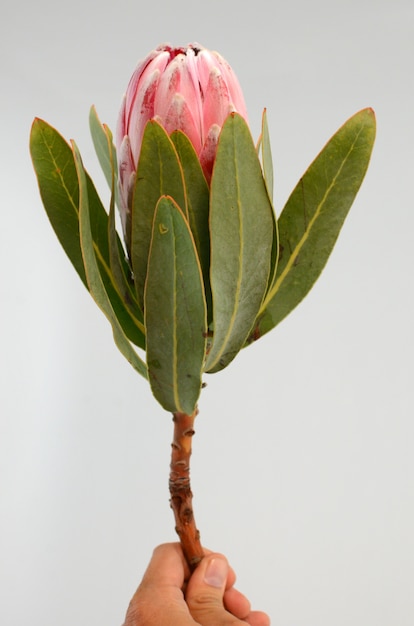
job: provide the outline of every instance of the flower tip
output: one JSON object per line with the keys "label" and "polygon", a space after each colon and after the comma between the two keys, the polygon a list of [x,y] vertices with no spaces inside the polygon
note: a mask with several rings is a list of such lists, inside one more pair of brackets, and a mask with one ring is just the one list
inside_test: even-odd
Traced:
{"label": "flower tip", "polygon": [[[219,131],[228,115],[238,113],[247,121],[246,107],[240,86],[232,69],[219,53],[209,51],[197,42],[193,42],[184,47],[174,47],[169,43],[162,43],[146,57],[137,67],[129,83],[119,116],[116,137],[117,148],[123,155],[127,152],[125,161],[121,159],[120,174],[127,163],[127,170],[131,169],[131,164],[136,168],[138,164],[142,141],[146,125],[149,121],[162,125],[169,135],[176,130],[181,130],[190,140],[198,156],[207,179],[210,178],[216,151]],[[122,150],[122,143],[127,134],[130,139],[129,150]],[[121,186],[128,184],[128,180],[121,175]],[[127,197],[125,189],[122,196]]]}

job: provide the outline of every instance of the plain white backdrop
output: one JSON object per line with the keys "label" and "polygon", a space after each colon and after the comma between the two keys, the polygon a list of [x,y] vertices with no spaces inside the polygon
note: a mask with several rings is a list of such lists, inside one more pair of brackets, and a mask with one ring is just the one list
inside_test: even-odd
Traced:
{"label": "plain white backdrop", "polygon": [[145,381],[139,378],[115,348],[108,323],[85,290],[58,243],[41,204],[28,150],[29,128],[35,115],[46,119],[68,139],[74,137],[106,203],[109,195],[97,164],[88,130],[88,108],[94,103],[102,120],[114,130],[120,100],[137,61],[160,42],[184,45],[193,40],[222,53],[236,70],[245,94],[253,136],[258,136],[262,109],[267,106],[274,157],[278,214],[301,174],[340,125],[359,109],[370,105],[377,113],[377,140],[369,171],[325,271],[305,301],[273,332],[242,353],[228,369],[207,379],[208,385],[202,395],[194,445],[192,477],[196,518],[205,545],[226,554],[238,574],[238,587],[279,626],[411,626],[414,622],[414,567],[413,282],[414,10],[411,0],[281,1],[242,3],[231,0],[186,3],[76,0],[66,4],[42,0],[4,5],[0,29],[1,98],[0,359],[0,622],[6,626],[119,626],[155,544],[176,539],[168,499],[168,471],[172,426],[170,417],[156,404]]}

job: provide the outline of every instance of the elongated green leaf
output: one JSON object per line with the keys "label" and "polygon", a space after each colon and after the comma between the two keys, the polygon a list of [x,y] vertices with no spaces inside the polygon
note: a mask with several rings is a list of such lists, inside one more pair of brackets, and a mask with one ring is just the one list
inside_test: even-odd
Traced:
{"label": "elongated green leaf", "polygon": [[[119,291],[117,283],[111,269],[110,255],[108,237],[108,232],[110,227],[108,216],[102,204],[94,186],[86,173],[89,204],[90,223],[96,256],[102,280],[113,309],[125,333],[130,340],[141,348],[145,348],[145,340],[142,322],[142,316],[137,318],[130,309],[128,298],[124,293]],[[121,249],[121,244],[117,235],[114,234],[118,249]]]}
{"label": "elongated green leaf", "polygon": [[254,332],[254,338],[261,336],[278,324],[307,294],[323,269],[337,239],[341,228],[364,177],[368,166],[375,138],[375,118],[372,109],[364,109],[348,120],[329,141],[301,179],[288,200],[278,222],[280,241],[280,256],[274,283],[266,298]]}
{"label": "elongated green leaf", "polygon": [[[267,116],[266,109],[264,109],[262,119],[261,148],[263,173],[267,191],[273,206],[273,187],[274,183],[273,168],[273,163],[271,149],[270,139],[267,121]],[[279,252],[279,244],[277,220],[273,209],[272,211],[273,227],[273,237],[270,272],[269,271],[268,289],[270,289],[274,281],[276,275]]]}
{"label": "elongated green leaf", "polygon": [[205,354],[206,310],[201,270],[194,242],[186,219],[176,203],[169,197],[162,197],[157,205],[154,221],[145,292],[145,323],[147,331],[147,361],[150,384],[155,397],[166,410],[174,412],[179,411],[189,414],[193,413],[200,393],[202,368]]}
{"label": "elongated green leaf", "polygon": [[[117,170],[117,161],[116,150],[112,140],[112,134],[108,126],[101,123],[94,106],[90,108],[89,120],[90,130],[93,142],[98,159],[110,189],[112,189],[112,176],[115,176],[114,192],[116,205],[119,206],[118,199]],[[108,140],[110,149],[108,151]]]}
{"label": "elongated green leaf", "polygon": [[30,151],[39,186],[41,196],[46,212],[59,241],[83,282],[87,286],[82,256],[80,247],[78,210],[79,196],[78,181],[73,156],[70,147],[60,134],[52,127],[41,119],[36,118],[33,123],[30,136]]}
{"label": "elongated green leaf", "polygon": [[[88,288],[81,249],[79,231],[79,187],[73,153],[70,146],[55,129],[42,120],[36,119],[33,124],[30,140],[30,148],[44,206],[53,228],[61,244],[86,287]],[[128,336],[132,341],[141,347],[145,347],[145,340],[142,330],[125,306],[117,289],[111,272],[108,242],[108,216],[101,202],[90,177],[86,174],[93,241],[103,282],[116,313]]]}
{"label": "elongated green leaf", "polygon": [[[144,325],[143,314],[137,302],[133,282],[130,276],[129,269],[125,268],[126,264],[122,256],[123,249],[120,244],[115,228],[115,210],[113,193],[110,208],[108,226],[108,231],[110,258],[111,273],[118,293],[124,306],[135,326],[133,333],[127,324],[120,319],[128,337],[138,346],[145,349],[145,329]],[[117,313],[119,319],[121,316]]]}
{"label": "elongated green leaf", "polygon": [[151,120],[147,125],[144,133],[138,166],[132,204],[131,259],[138,299],[141,307],[143,306],[144,290],[154,214],[159,198],[164,195],[170,195],[184,212],[187,218],[187,207],[183,174],[176,150],[172,142],[163,127],[155,121]]}
{"label": "elongated green leaf", "polygon": [[[136,296],[129,266],[125,260],[124,252],[116,232],[115,215],[115,186],[116,182],[115,171],[116,163],[113,159],[114,154],[112,148],[112,135],[107,127],[101,127],[107,139],[107,156],[103,158],[108,161],[111,168],[112,175],[111,180],[111,198],[108,225],[109,257],[111,273],[118,293],[141,335],[140,341],[135,343],[144,349],[145,345],[145,329],[143,319],[143,315],[136,300]],[[101,150],[104,154],[104,146],[102,141]],[[130,339],[134,340],[129,333],[127,333]]]}
{"label": "elongated green leaf", "polygon": [[262,153],[262,159],[264,178],[270,199],[273,201],[273,189],[274,183],[273,168],[273,164],[268,126],[266,109],[264,109],[262,119],[261,149]]}
{"label": "elongated green leaf", "polygon": [[212,314],[212,307],[210,281],[210,248],[209,225],[209,187],[204,175],[197,155],[188,137],[180,131],[176,131],[170,135],[177,151],[183,171],[185,181],[189,223],[194,239],[202,270],[207,304],[208,317],[210,321]]}
{"label": "elongated green leaf", "polygon": [[117,191],[117,161],[116,150],[112,140],[112,134],[108,126],[101,123],[93,106],[90,112],[90,125],[96,151],[100,162],[111,190],[111,201],[109,215],[109,227],[108,231],[109,251],[111,270],[119,292],[124,302],[134,316],[143,324],[143,318],[135,299],[131,277],[131,273],[129,265],[125,258],[125,252],[116,233],[115,214],[114,204],[116,203]]}
{"label": "elongated green leaf", "polygon": [[147,370],[145,365],[132,347],[114,311],[103,282],[95,254],[91,225],[89,207],[89,195],[86,175],[77,146],[73,142],[73,151],[79,184],[79,219],[81,248],[84,262],[85,271],[90,292],[96,302],[112,325],[114,340],[120,351],[130,363],[138,373],[147,379]]}
{"label": "elongated green leaf", "polygon": [[245,342],[251,330],[262,303],[268,282],[273,235],[273,224],[272,209],[262,174],[260,162],[247,125],[240,115],[231,113],[223,126],[219,140],[211,184],[210,217],[211,257],[211,285],[213,298],[214,335],[206,365],[206,371],[215,372],[223,368],[234,358]]}

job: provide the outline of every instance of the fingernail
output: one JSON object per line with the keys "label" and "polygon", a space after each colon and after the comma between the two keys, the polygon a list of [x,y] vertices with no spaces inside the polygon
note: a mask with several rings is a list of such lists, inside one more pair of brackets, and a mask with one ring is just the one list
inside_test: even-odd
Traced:
{"label": "fingernail", "polygon": [[228,568],[227,564],[225,560],[220,558],[213,558],[209,563],[206,570],[204,577],[204,582],[209,585],[217,588],[221,588],[224,584],[226,580],[228,573]]}

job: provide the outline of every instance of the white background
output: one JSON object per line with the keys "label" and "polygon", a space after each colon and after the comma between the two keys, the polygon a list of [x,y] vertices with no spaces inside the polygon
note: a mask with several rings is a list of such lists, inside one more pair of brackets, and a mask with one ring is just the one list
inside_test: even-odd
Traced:
{"label": "white background", "polygon": [[115,348],[108,323],[85,290],[58,243],[41,204],[28,150],[29,129],[34,115],[44,118],[68,138],[75,138],[106,203],[109,196],[94,155],[87,122],[90,105],[95,104],[101,119],[114,129],[120,100],[137,61],[160,42],[184,45],[193,40],[222,53],[234,67],[244,90],[253,134],[258,136],[262,107],[267,106],[274,155],[277,213],[303,172],[337,128],[357,110],[371,105],[377,113],[378,135],[370,169],[324,273],[308,297],[275,331],[247,350],[223,373],[208,378],[200,403],[192,471],[196,517],[204,545],[226,553],[238,574],[239,588],[279,626],[411,626],[414,622],[413,230],[414,127],[413,123],[414,9],[411,0],[271,1],[144,2],[140,0],[103,3],[86,0],[63,3],[42,0],[10,3],[2,8],[0,47],[1,80],[0,377],[0,623],[9,626],[119,626],[152,551],[157,543],[175,540],[167,486],[172,423],[169,416],[154,402],[146,382],[138,377]]}

